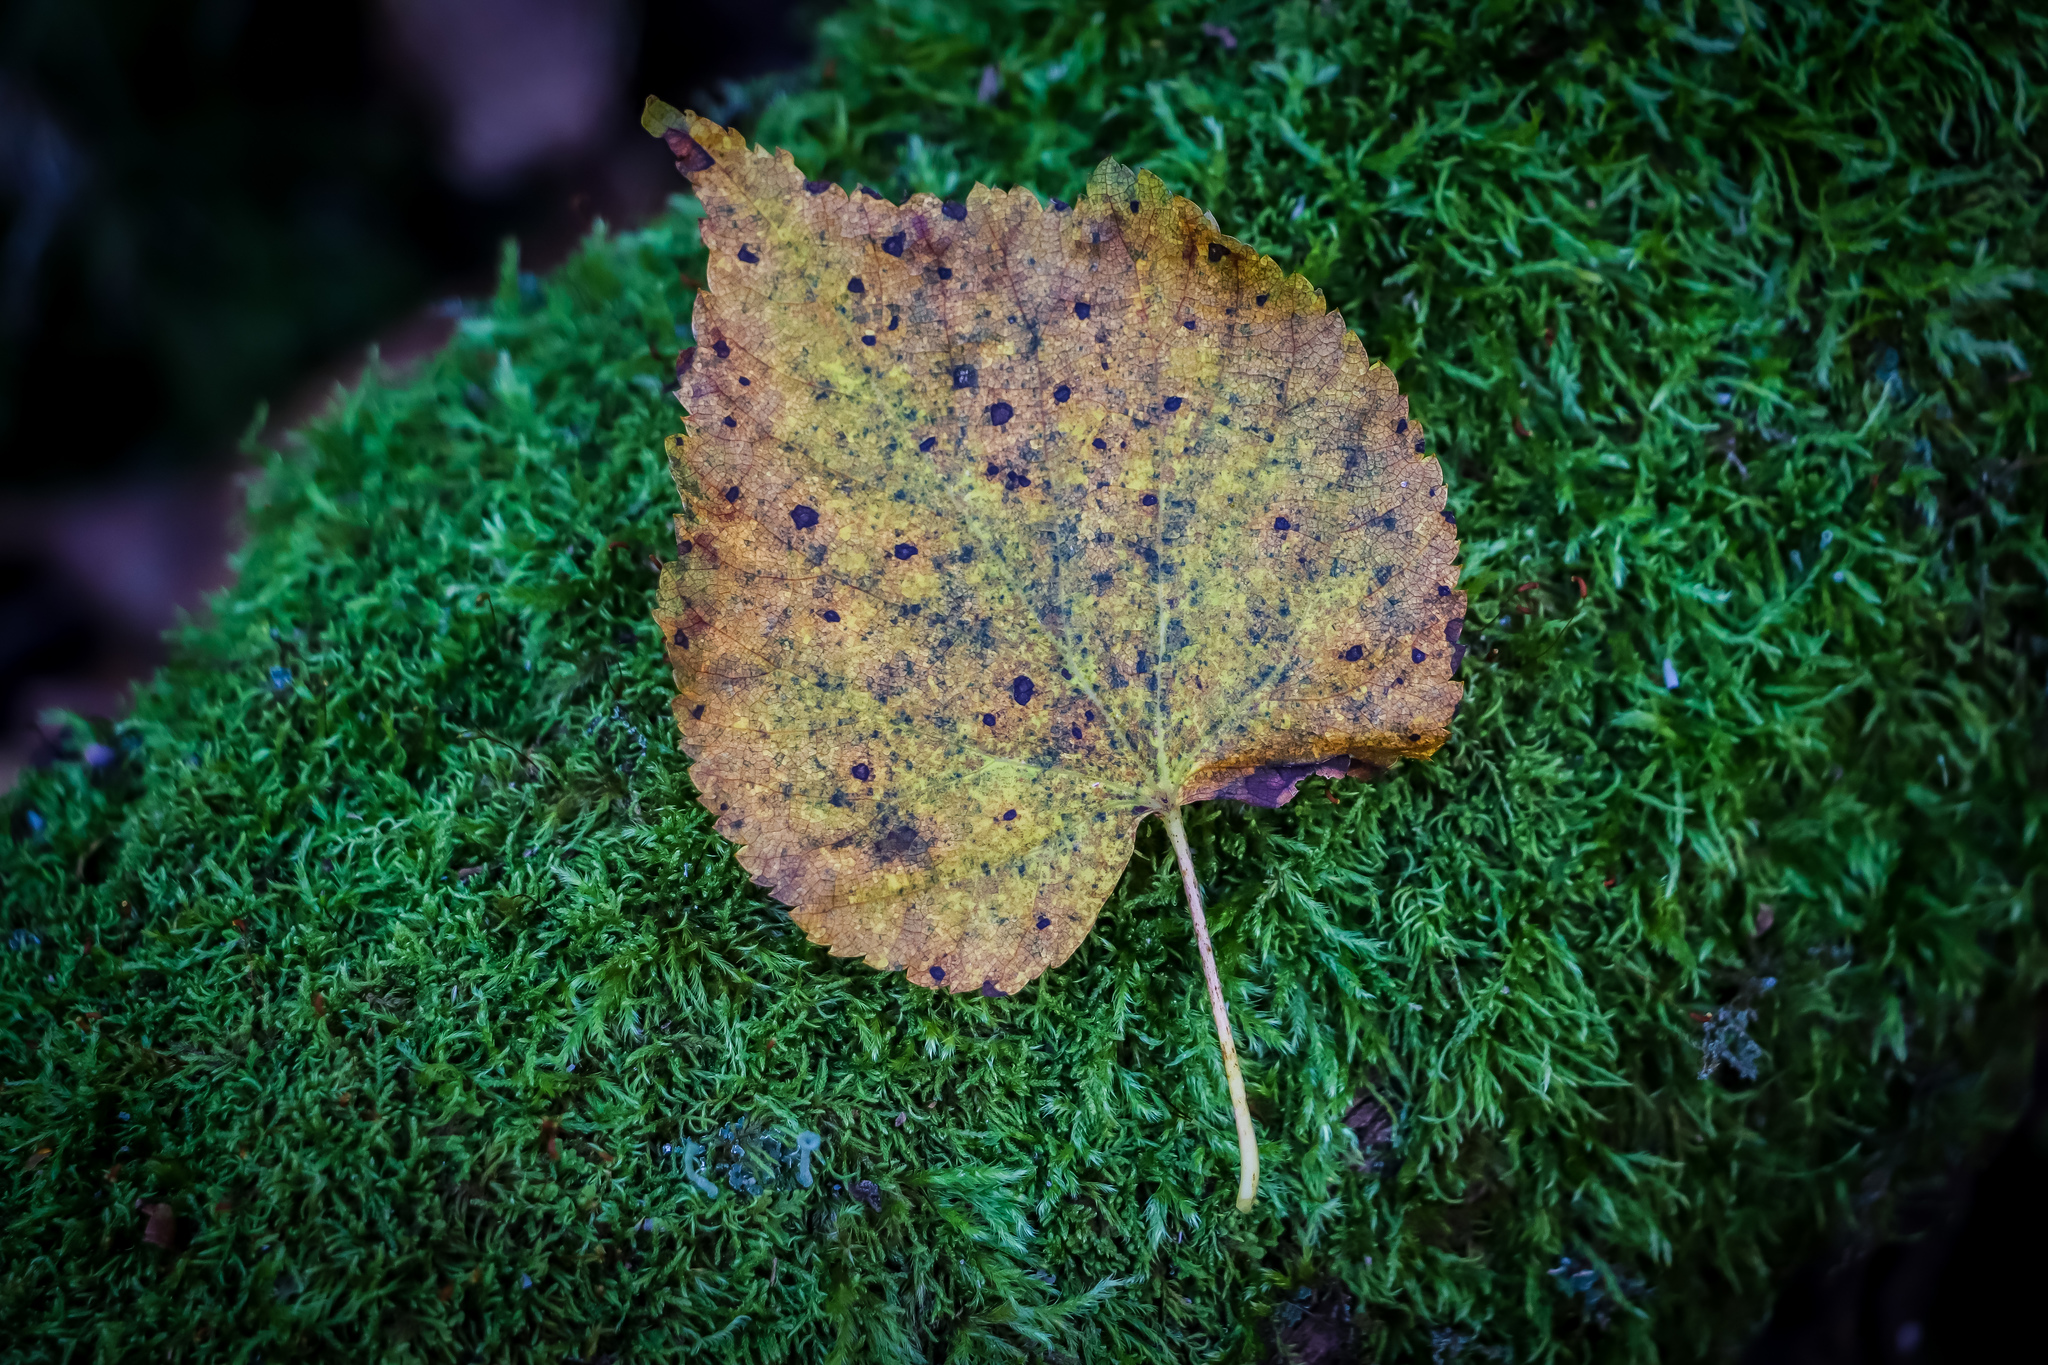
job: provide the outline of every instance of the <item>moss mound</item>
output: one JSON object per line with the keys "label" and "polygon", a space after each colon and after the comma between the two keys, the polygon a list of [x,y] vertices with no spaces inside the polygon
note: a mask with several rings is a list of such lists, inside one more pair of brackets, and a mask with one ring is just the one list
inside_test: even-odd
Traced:
{"label": "moss mound", "polygon": [[1686,6],[1616,18],[1586,6],[866,4],[830,20],[817,78],[750,117],[815,172],[943,193],[978,179],[1070,194],[1101,153],[1148,166],[1321,285],[1429,418],[1451,477],[1474,603],[1469,697],[1445,754],[1369,788],[1316,783],[1286,810],[1202,809],[1193,823],[1265,1148],[1259,1209],[1233,1214],[1234,1140],[1171,856],[1155,829],[1077,958],[1012,1001],[933,995],[807,946],[712,836],[669,735],[647,556],[669,553],[659,441],[678,421],[663,388],[701,258],[686,205],[642,233],[598,237],[547,281],[516,271],[417,376],[371,376],[267,469],[239,579],[119,726],[79,727],[80,758],[31,775],[0,809],[0,1359],[1005,1360],[1726,1358],[1767,1310],[1773,1276],[1998,1123],[2021,1065],[2016,1022],[2042,980],[2043,598],[2041,304],[2048,30],[2026,12]]}

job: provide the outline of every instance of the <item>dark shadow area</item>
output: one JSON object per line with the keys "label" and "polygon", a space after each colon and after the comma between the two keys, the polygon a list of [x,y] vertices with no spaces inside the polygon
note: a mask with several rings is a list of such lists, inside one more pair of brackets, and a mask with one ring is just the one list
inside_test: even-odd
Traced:
{"label": "dark shadow area", "polygon": [[501,240],[516,236],[532,269],[552,265],[599,216],[620,227],[644,220],[682,186],[636,123],[644,94],[704,102],[726,84],[801,64],[810,26],[793,0],[352,0],[288,7],[240,0],[21,0],[0,21],[0,789],[48,738],[35,724],[46,708],[118,715],[130,680],[156,665],[161,631],[228,578],[236,440],[266,403],[272,436],[317,411],[376,341],[385,360],[399,365],[437,348],[453,321],[437,300],[490,288]]}
{"label": "dark shadow area", "polygon": [[1943,1187],[1901,1213],[1910,1235],[1875,1246],[1844,1245],[1786,1282],[1771,1321],[1745,1356],[1745,1365],[1899,1365],[2032,1358],[2035,1352],[2019,1345],[2038,1336],[2037,1295],[2048,1280],[2048,1253],[2040,1234],[2048,1219],[2048,1022],[2046,1012],[2037,1031],[2029,1100],[2019,1123],[1991,1151],[1981,1167],[1958,1169]]}

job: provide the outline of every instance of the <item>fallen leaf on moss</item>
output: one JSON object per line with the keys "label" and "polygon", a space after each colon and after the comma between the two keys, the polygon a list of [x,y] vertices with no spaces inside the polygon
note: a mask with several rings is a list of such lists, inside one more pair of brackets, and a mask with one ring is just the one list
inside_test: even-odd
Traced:
{"label": "fallen leaf on moss", "polygon": [[140,1204],[139,1209],[147,1218],[142,1236],[145,1243],[163,1250],[172,1249],[175,1236],[175,1217],[173,1209],[167,1202]]}
{"label": "fallen leaf on moss", "polygon": [[679,688],[674,708],[699,794],[746,867],[816,942],[927,986],[1005,996],[1069,957],[1128,863],[1139,821],[1161,815],[1180,858],[1249,1162],[1257,1160],[1179,810],[1204,799],[1283,805],[1306,776],[1374,775],[1440,747],[1462,688],[1453,681],[1465,608],[1443,475],[1389,370],[1374,363],[1314,288],[1234,238],[1153,176],[1104,161],[1075,205],[977,186],[959,203],[918,194],[902,205],[814,179],[720,125],[650,100],[645,124],[666,140],[704,205],[709,267],[693,320],[697,350],[677,376],[690,430],[668,447],[684,510],[655,611]]}

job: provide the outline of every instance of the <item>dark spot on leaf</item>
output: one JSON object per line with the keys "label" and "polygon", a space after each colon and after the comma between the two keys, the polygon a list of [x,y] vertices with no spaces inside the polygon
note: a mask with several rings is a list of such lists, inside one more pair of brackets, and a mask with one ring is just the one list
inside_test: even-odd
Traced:
{"label": "dark spot on leaf", "polygon": [[1075,302],[1074,311],[1077,319],[1086,320],[1091,317],[1091,305],[1086,302]]}
{"label": "dark spot on leaf", "polygon": [[1456,516],[1449,509],[1445,509],[1441,514],[1446,521],[1454,525],[1456,524],[1457,520]]}
{"label": "dark spot on leaf", "polygon": [[730,352],[729,344],[722,337],[713,344],[713,351],[720,359],[729,358]]}
{"label": "dark spot on leaf", "polygon": [[975,367],[968,365],[955,366],[952,373],[954,390],[978,387],[978,379]]}
{"label": "dark spot on leaf", "polygon": [[850,772],[855,779],[862,782],[869,782],[872,777],[872,769],[865,763],[856,763],[851,767]]}
{"label": "dark spot on leaf", "polygon": [[1164,409],[1169,412],[1176,411],[1182,406],[1183,400],[1180,396],[1169,396],[1164,400],[1163,405]]}
{"label": "dark spot on leaf", "polygon": [[744,245],[736,254],[738,261],[751,264],[758,262],[759,257]]}
{"label": "dark spot on leaf", "polygon": [[935,965],[929,969],[932,979],[936,981],[943,981],[946,974],[942,967]]}
{"label": "dark spot on leaf", "polygon": [[1408,426],[1408,422],[1406,418],[1400,418],[1395,425],[1395,430],[1397,434],[1405,434]]}
{"label": "dark spot on leaf", "polygon": [[1451,618],[1445,625],[1445,638],[1447,643],[1453,645],[1458,644],[1464,623],[1464,618]]}
{"label": "dark spot on leaf", "polygon": [[739,383],[743,386],[750,386],[751,380],[745,376],[741,376],[739,379]]}
{"label": "dark spot on leaf", "polygon": [[1063,404],[1071,398],[1071,389],[1065,385],[1059,385],[1054,391],[1055,402]]}
{"label": "dark spot on leaf", "polygon": [[879,192],[864,184],[859,184],[857,188],[860,194],[871,199],[881,200],[883,197]]}
{"label": "dark spot on leaf", "polygon": [[1383,587],[1390,579],[1394,571],[1392,565],[1382,565],[1374,571],[1375,582]]}
{"label": "dark spot on leaf", "polygon": [[806,505],[797,505],[791,509],[790,514],[793,522],[798,529],[808,529],[817,525],[819,518],[816,510]]}
{"label": "dark spot on leaf", "polygon": [[1017,817],[1017,810],[1011,809],[1005,812],[1001,818],[1005,821],[1014,821]]}
{"label": "dark spot on leaf", "polygon": [[701,719],[705,709],[704,705],[700,704],[692,709],[691,714],[692,719]]}
{"label": "dark spot on leaf", "polygon": [[967,215],[966,207],[962,203],[955,201],[947,201],[942,206],[942,213],[948,218],[955,221],[964,221]]}
{"label": "dark spot on leaf", "polygon": [[901,257],[905,247],[906,238],[904,233],[898,232],[883,241],[882,248],[887,254],[893,257]]}
{"label": "dark spot on leaf", "polygon": [[993,727],[996,722],[996,716],[992,713],[983,713],[981,718],[984,726]]}
{"label": "dark spot on leaf", "polygon": [[1226,248],[1221,243],[1211,243],[1208,248],[1208,259],[1211,264],[1219,263],[1228,253]]}
{"label": "dark spot on leaf", "polygon": [[1418,440],[1415,444],[1414,450],[1418,453],[1425,453],[1427,446],[1426,440]]}
{"label": "dark spot on leaf", "polygon": [[1001,426],[1006,424],[1014,414],[1012,406],[1006,402],[999,401],[989,406],[988,411],[989,422],[995,426]]}
{"label": "dark spot on leaf", "polygon": [[888,328],[885,330],[892,331],[897,330],[900,320],[900,316],[892,315]]}
{"label": "dark spot on leaf", "polygon": [[857,295],[864,294],[864,284],[861,278],[856,276],[851,278],[847,285],[847,292]]}
{"label": "dark spot on leaf", "polygon": [[1072,676],[1071,672],[1065,668],[1061,668],[1060,672],[1063,679],[1071,680]]}
{"label": "dark spot on leaf", "polygon": [[1148,507],[1157,505],[1158,500],[1155,494],[1147,493],[1141,497],[1141,504]]}
{"label": "dark spot on leaf", "polygon": [[830,623],[838,623],[841,619],[840,615],[836,610],[828,609],[823,614],[824,620]]}
{"label": "dark spot on leaf", "polygon": [[[1007,998],[1007,993],[996,988],[992,980],[984,980],[979,992],[986,998]],[[1060,202],[1054,201],[1056,205]]]}
{"label": "dark spot on leaf", "polygon": [[920,836],[913,825],[902,824],[888,830],[875,845],[877,856],[883,861],[914,858],[930,847],[930,841]]}
{"label": "dark spot on leaf", "polygon": [[916,546],[908,543],[899,543],[893,547],[894,557],[900,561],[907,561],[918,553]]}
{"label": "dark spot on leaf", "polygon": [[1413,662],[1419,664],[1427,660],[1427,654],[1418,648],[1411,648],[1411,658]]}
{"label": "dark spot on leaf", "polygon": [[918,450],[922,453],[929,453],[936,445],[936,437],[928,437],[919,443]]}
{"label": "dark spot on leaf", "polygon": [[1446,585],[1438,585],[1437,589],[1437,593],[1439,597],[1449,596],[1452,590]]}
{"label": "dark spot on leaf", "polygon": [[1050,208],[1055,212],[1065,212],[1071,210],[1071,205],[1065,201],[1055,198],[1049,202]]}
{"label": "dark spot on leaf", "polygon": [[1036,929],[1043,930],[1051,926],[1052,921],[1048,918],[1041,915],[1036,922]]}
{"label": "dark spot on leaf", "polygon": [[872,347],[876,344],[877,338],[872,334],[864,334],[861,339],[864,345]]}
{"label": "dark spot on leaf", "polygon": [[1108,447],[1106,441],[1100,438],[1095,438],[1092,443],[1095,449],[1106,451]]}
{"label": "dark spot on leaf", "polygon": [[951,267],[939,266],[936,272],[940,281],[947,281],[951,279],[953,275]]}
{"label": "dark spot on leaf", "polygon": [[683,629],[678,628],[673,632],[672,641],[679,648],[688,649],[688,637]]}
{"label": "dark spot on leaf", "polygon": [[1133,214],[1139,213],[1140,208],[1140,201],[1136,199],[1129,200],[1129,211]]}
{"label": "dark spot on leaf", "polygon": [[1217,793],[1216,799],[1230,799],[1265,808],[1275,808],[1286,805],[1296,794],[1300,781],[1312,776],[1343,777],[1350,771],[1351,762],[1347,755],[1338,755],[1331,758],[1297,764],[1267,764],[1234,779]]}
{"label": "dark spot on leaf", "polygon": [[736,485],[728,488],[723,495],[725,501],[730,504],[736,502],[740,495],[740,488]]}
{"label": "dark spot on leaf", "polygon": [[1343,653],[1342,658],[1348,662],[1356,662],[1361,660],[1363,656],[1362,645],[1353,645]]}
{"label": "dark spot on leaf", "polygon": [[1183,322],[1184,329],[1193,330],[1196,328],[1196,320],[1190,319]]}
{"label": "dark spot on leaf", "polygon": [[820,180],[814,180],[806,179],[803,186],[806,192],[813,195],[821,194],[830,187],[831,182]]}
{"label": "dark spot on leaf", "polygon": [[1004,482],[1007,490],[1014,491],[1032,485],[1029,477],[1013,471],[1006,474]]}
{"label": "dark spot on leaf", "polygon": [[1265,294],[1261,294],[1255,297],[1255,305],[1261,307],[1265,306],[1269,296]]}
{"label": "dark spot on leaf", "polygon": [[722,419],[722,424],[728,428],[736,428],[737,423],[734,418],[728,415]]}
{"label": "dark spot on leaf", "polygon": [[1020,675],[1014,679],[1011,688],[1011,694],[1016,704],[1020,706],[1027,705],[1035,694],[1035,686],[1029,677]]}
{"label": "dark spot on leaf", "polygon": [[706,150],[689,135],[678,129],[671,128],[665,133],[664,140],[677,159],[675,164],[678,171],[688,176],[697,175],[713,167],[716,163]]}
{"label": "dark spot on leaf", "polygon": [[1079,725],[1075,725],[1071,727],[1072,738],[1078,741],[1083,738],[1083,731]]}

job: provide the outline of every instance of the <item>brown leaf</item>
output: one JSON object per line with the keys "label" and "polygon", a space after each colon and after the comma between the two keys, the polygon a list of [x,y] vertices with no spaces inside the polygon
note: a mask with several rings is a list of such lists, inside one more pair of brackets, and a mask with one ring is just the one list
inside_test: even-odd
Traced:
{"label": "brown leaf", "polygon": [[146,1217],[146,1224],[142,1235],[144,1242],[163,1250],[170,1250],[173,1246],[175,1235],[175,1216],[172,1208],[168,1203],[158,1202],[140,1205],[140,1210]]}
{"label": "brown leaf", "polygon": [[709,265],[693,323],[700,350],[679,382],[690,431],[669,444],[689,553],[664,569],[656,614],[677,681],[676,714],[699,794],[745,865],[816,942],[931,987],[1007,995],[1072,954],[1122,873],[1140,820],[1212,798],[1282,805],[1310,773],[1376,775],[1442,745],[1455,704],[1464,606],[1444,477],[1389,370],[1374,363],[1312,286],[1234,238],[1154,177],[1105,161],[1074,206],[977,186],[959,203],[918,194],[903,205],[804,177],[789,156],[750,148],[738,133],[654,102],[645,120],[681,157],[704,206]]}
{"label": "brown leaf", "polygon": [[1344,1125],[1353,1130],[1361,1146],[1371,1146],[1391,1141],[1393,1134],[1393,1122],[1391,1116],[1381,1104],[1369,1096],[1361,1096],[1342,1119]]}

